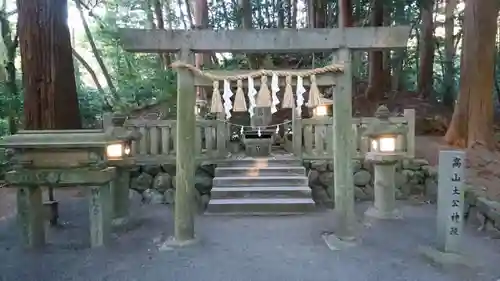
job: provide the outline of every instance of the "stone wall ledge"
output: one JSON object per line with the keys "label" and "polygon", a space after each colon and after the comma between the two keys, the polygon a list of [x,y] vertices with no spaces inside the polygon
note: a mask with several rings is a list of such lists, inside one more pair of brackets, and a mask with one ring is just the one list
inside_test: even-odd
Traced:
{"label": "stone wall ledge", "polygon": [[481,228],[485,230],[491,226],[498,231],[500,231],[500,202],[493,201],[479,195],[477,191],[473,190],[469,185],[465,192],[465,205],[466,203],[465,214],[466,218],[470,217],[471,211],[475,211],[477,214],[481,224],[482,224]]}

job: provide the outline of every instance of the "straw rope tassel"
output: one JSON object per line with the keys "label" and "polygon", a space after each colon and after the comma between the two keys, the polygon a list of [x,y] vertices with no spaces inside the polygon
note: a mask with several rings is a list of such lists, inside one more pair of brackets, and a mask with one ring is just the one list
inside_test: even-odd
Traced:
{"label": "straw rope tassel", "polygon": [[286,76],[286,78],[285,82],[286,82],[284,95],[282,103],[282,108],[294,108],[295,104],[292,87],[291,82],[292,84],[292,76],[288,75],[290,76]]}
{"label": "straw rope tassel", "polygon": [[309,94],[308,108],[309,107],[311,108],[319,106],[321,103],[321,98],[320,94],[319,89],[316,82],[316,76],[311,74],[310,79],[311,84]]}
{"label": "straw rope tassel", "polygon": [[261,79],[261,85],[258,94],[256,103],[258,107],[270,107],[272,104],[271,93],[268,87],[267,82],[267,76],[262,76]]}
{"label": "straw rope tassel", "polygon": [[217,81],[213,81],[213,90],[211,108],[211,113],[220,113],[224,112],[224,108],[223,107],[221,98],[219,90],[219,82]]}
{"label": "straw rope tassel", "polygon": [[244,92],[243,91],[243,85],[242,80],[237,80],[237,90],[235,96],[233,108],[233,112],[245,112],[247,109]]}

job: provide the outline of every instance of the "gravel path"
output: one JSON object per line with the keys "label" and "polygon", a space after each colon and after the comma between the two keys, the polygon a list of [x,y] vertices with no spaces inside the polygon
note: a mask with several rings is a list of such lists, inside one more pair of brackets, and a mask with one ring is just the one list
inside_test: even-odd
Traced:
{"label": "gravel path", "polygon": [[[500,277],[500,240],[494,240],[481,233],[477,233],[474,225],[468,225],[464,243],[469,257],[481,266],[472,269],[455,267],[443,268],[431,265],[417,253],[418,245],[431,245],[434,234],[434,206],[428,205],[414,206],[404,205],[405,220],[393,222],[377,222],[363,228],[360,243],[352,248],[330,252],[321,237],[321,233],[334,229],[331,212],[327,211],[303,216],[279,217],[218,217],[204,216],[197,219],[197,232],[201,238],[200,243],[183,249],[160,251],[159,246],[164,239],[172,234],[172,215],[166,206],[142,206],[135,201],[133,208],[134,219],[127,229],[117,230],[113,244],[108,249],[88,250],[86,200],[75,198],[61,203],[62,220],[67,222],[59,229],[51,230],[49,244],[44,252],[23,251],[19,246],[13,219],[0,222],[0,281],[57,281],[61,280],[124,281],[134,280],[147,281],[165,280],[178,281],[265,281],[269,280],[334,281],[395,281],[399,280],[450,281],[464,280],[485,281],[497,281]],[[360,215],[368,204],[358,204]]]}

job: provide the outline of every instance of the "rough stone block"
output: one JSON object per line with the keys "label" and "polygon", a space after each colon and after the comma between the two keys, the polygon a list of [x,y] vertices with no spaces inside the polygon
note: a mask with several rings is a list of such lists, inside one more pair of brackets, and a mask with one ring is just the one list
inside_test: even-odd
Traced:
{"label": "rough stone block", "polygon": [[265,156],[269,156],[271,152],[272,140],[271,138],[257,138],[253,139],[245,139],[245,151],[248,156],[254,157]]}

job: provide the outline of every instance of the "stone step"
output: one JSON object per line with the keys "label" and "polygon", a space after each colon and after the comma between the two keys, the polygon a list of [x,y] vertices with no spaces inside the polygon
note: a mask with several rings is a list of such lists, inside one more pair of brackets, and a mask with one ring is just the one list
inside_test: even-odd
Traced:
{"label": "stone step", "polygon": [[303,166],[302,161],[294,158],[278,158],[278,159],[266,157],[258,157],[254,158],[232,159],[225,160],[218,163],[216,167],[256,167],[261,168],[265,167],[288,166],[292,166],[296,167],[299,166]]}
{"label": "stone step", "polygon": [[215,177],[233,176],[265,176],[296,175],[300,175],[304,176],[306,171],[305,167],[301,166],[273,166],[269,167],[217,167],[215,170]]}
{"label": "stone step", "polygon": [[252,186],[256,187],[277,186],[308,186],[308,178],[305,176],[260,176],[256,177],[248,176],[239,176],[234,177],[214,177],[213,182],[213,187],[239,187]]}
{"label": "stone step", "polygon": [[248,187],[216,187],[212,188],[211,193],[211,199],[219,199],[242,198],[311,198],[311,190],[309,186],[304,186],[288,187],[284,186],[268,187],[258,187],[250,186]]}
{"label": "stone step", "polygon": [[273,215],[296,214],[301,214],[314,211],[316,208],[314,201],[310,198],[242,198],[237,199],[211,199],[208,205],[206,212],[208,214],[233,215]]}

